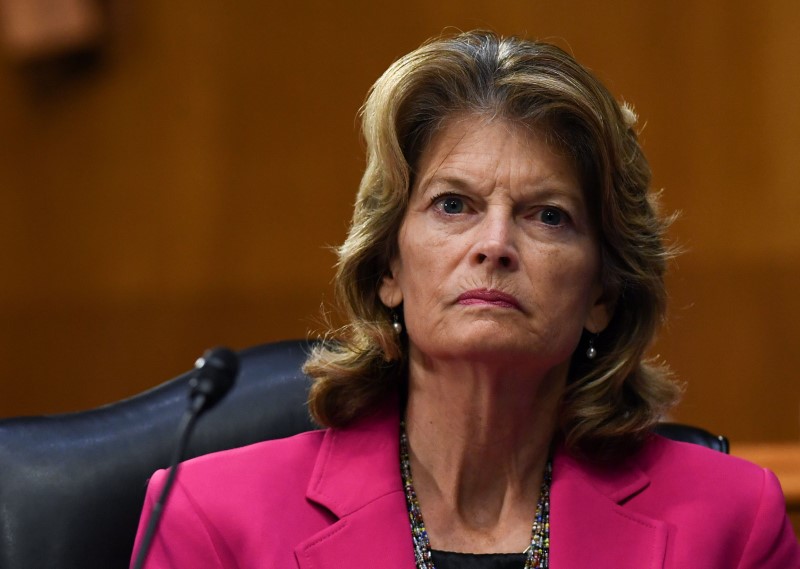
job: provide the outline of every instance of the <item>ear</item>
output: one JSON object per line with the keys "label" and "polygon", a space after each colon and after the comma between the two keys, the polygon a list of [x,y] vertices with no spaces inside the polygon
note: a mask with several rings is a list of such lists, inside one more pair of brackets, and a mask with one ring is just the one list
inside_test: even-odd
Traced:
{"label": "ear", "polygon": [[584,328],[590,332],[596,334],[602,332],[608,325],[613,316],[616,303],[616,295],[612,295],[603,289],[602,285],[598,283],[593,291],[593,303],[587,315]]}
{"label": "ear", "polygon": [[397,268],[395,262],[391,262],[389,271],[382,277],[378,292],[379,297],[384,305],[390,308],[394,308],[400,305],[403,300],[403,295],[396,275]]}

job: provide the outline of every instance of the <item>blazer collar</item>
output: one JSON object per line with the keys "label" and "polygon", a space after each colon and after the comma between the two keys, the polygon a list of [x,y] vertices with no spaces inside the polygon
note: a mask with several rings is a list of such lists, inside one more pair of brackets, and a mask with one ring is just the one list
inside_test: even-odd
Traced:
{"label": "blazer collar", "polygon": [[[296,547],[296,556],[301,568],[330,569],[379,565],[385,569],[414,569],[413,550],[404,493],[399,472],[399,414],[395,405],[346,429],[331,429],[326,432],[308,488],[307,498],[330,511],[338,519],[333,524]],[[642,515],[624,507],[625,503],[648,487],[651,481],[638,465],[637,456],[612,467],[597,466],[575,458],[560,447],[555,451],[551,495],[551,539],[550,562],[554,569],[585,567],[597,569],[662,569],[667,547],[668,527],[666,523]]]}
{"label": "blazer collar", "polygon": [[663,569],[669,529],[665,522],[648,517],[623,506],[626,502],[647,489],[651,481],[638,465],[641,460],[636,456],[611,467],[602,467],[579,460],[560,449],[555,453],[551,494],[551,540],[550,561],[553,568],[592,567],[596,569]]}
{"label": "blazer collar", "polygon": [[403,492],[399,463],[399,410],[388,406],[380,411],[357,422],[351,427],[327,430],[319,452],[307,491],[307,498],[327,508],[339,518],[349,515],[376,499],[391,493]]}
{"label": "blazer collar", "polygon": [[338,518],[333,524],[299,545],[294,552],[301,568],[328,569],[379,566],[385,569],[415,569],[413,547],[399,465],[399,413],[395,404],[346,429],[329,429],[324,437],[306,494],[309,500],[327,509]]}

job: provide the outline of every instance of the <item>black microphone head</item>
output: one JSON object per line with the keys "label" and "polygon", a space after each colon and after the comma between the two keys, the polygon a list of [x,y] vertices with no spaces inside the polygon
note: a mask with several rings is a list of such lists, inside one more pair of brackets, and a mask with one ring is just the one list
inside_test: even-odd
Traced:
{"label": "black microphone head", "polygon": [[194,375],[190,381],[191,390],[190,395],[191,405],[198,413],[209,409],[219,402],[232,387],[239,370],[239,358],[236,353],[226,347],[217,347],[206,351],[196,362]]}

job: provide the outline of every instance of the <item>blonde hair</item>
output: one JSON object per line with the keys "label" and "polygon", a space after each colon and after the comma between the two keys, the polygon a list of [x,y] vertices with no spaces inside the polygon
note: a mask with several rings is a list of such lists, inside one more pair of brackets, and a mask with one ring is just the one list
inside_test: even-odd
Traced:
{"label": "blonde hair", "polygon": [[643,359],[666,312],[664,276],[669,252],[663,240],[668,222],[658,214],[654,196],[649,191],[651,174],[634,129],[636,117],[631,108],[618,102],[591,73],[558,47],[549,44],[499,36],[491,32],[477,31],[431,40],[391,65],[372,87],[362,109],[362,127],[367,149],[367,164],[357,196],[350,231],[340,250],[335,283],[338,301],[349,324],[339,332],[337,340],[316,345],[303,370],[314,379],[308,406],[315,420],[322,425],[339,427],[373,411],[404,386],[406,371],[406,338],[393,333],[389,311],[378,298],[378,288],[397,250],[397,235],[404,216],[418,158],[435,132],[455,114],[481,114],[535,127],[574,159],[598,232],[602,257],[602,279],[607,297],[616,299],[611,324],[593,341],[599,356],[591,361],[584,356],[588,332],[574,353],[560,416],[560,429],[567,447],[576,453],[599,458],[629,451],[641,442],[656,421],[677,401],[679,391],[664,369]]}

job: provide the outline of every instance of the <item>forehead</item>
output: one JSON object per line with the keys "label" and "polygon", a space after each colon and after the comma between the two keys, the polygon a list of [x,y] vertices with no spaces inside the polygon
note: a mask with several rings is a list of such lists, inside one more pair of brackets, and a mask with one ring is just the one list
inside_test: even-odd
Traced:
{"label": "forehead", "polygon": [[547,130],[500,118],[489,118],[479,115],[465,115],[450,118],[436,132],[423,150],[417,164],[414,189],[424,191],[431,186],[450,185],[478,186],[485,184],[513,189],[548,184],[570,187],[578,193],[582,193],[574,160],[558,146],[552,143]]}

